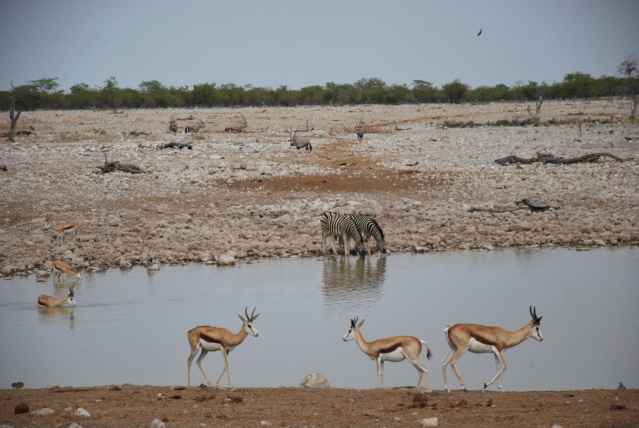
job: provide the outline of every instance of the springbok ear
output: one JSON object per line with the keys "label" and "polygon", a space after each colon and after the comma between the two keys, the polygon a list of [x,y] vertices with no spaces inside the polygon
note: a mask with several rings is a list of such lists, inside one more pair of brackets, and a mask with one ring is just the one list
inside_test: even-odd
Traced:
{"label": "springbok ear", "polygon": [[240,319],[245,323],[247,322],[245,318],[238,314],[237,314]]}
{"label": "springbok ear", "polygon": [[260,314],[259,312],[257,315],[253,316],[251,321],[254,321],[256,318],[257,320],[257,318]]}
{"label": "springbok ear", "polygon": [[363,319],[357,326],[358,328],[362,326],[364,323],[365,319]]}
{"label": "springbok ear", "polygon": [[534,323],[537,325],[540,325],[540,322],[543,317],[540,317],[536,319]]}

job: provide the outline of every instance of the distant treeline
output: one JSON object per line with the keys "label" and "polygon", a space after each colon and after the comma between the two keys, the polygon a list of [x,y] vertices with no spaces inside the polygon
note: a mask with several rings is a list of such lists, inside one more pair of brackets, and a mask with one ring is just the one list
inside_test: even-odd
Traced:
{"label": "distant treeline", "polygon": [[[58,78],[44,78],[0,92],[0,109],[8,110],[11,99],[15,97],[17,108],[23,110],[46,109],[76,109],[99,108],[106,109],[135,108],[259,106],[337,105],[378,104],[446,103],[538,100],[541,95],[545,99],[565,99],[602,97],[624,95],[628,86],[628,78],[605,76],[594,78],[588,74],[576,72],[565,75],[563,81],[551,84],[529,81],[525,83],[519,82],[510,87],[504,84],[473,88],[457,79],[440,87],[423,80],[415,80],[409,85],[388,85],[380,78],[363,78],[351,84],[340,84],[329,82],[324,85],[309,86],[296,90],[283,85],[276,89],[246,85],[205,83],[179,87],[167,87],[155,80],[142,82],[137,89],[119,87],[116,77],[107,78],[102,87],[91,87],[84,83],[75,84],[67,91],[59,90]],[[632,84],[636,86],[637,77],[633,77]]]}

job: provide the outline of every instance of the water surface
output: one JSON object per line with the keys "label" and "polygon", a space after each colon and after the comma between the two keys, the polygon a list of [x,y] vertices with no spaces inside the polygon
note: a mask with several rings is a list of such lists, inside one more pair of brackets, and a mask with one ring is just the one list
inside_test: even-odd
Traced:
{"label": "water surface", "polygon": [[[12,382],[21,381],[33,389],[54,384],[76,386],[119,384],[185,385],[187,380],[188,330],[199,325],[223,326],[236,333],[242,325],[236,314],[257,306],[259,338],[249,337],[230,356],[231,377],[236,387],[258,387],[297,386],[309,372],[322,372],[335,387],[373,388],[376,384],[375,365],[353,342],[342,342],[353,316],[366,320],[362,330],[366,340],[408,334],[427,340],[434,356],[431,361],[421,358],[429,368],[432,389],[443,389],[441,362],[449,350],[441,329],[456,323],[480,323],[515,330],[529,321],[528,306],[536,306],[545,340],[540,343],[531,339],[505,353],[508,370],[501,376],[505,390],[546,390],[615,388],[620,380],[628,387],[639,388],[639,338],[639,248],[582,250],[540,249],[481,252],[474,251],[421,254],[396,254],[386,257],[272,260],[226,268],[200,265],[177,267],[166,266],[151,276],[142,267],[126,271],[113,269],[101,274],[84,274],[76,292],[77,308],[36,309],[35,304],[38,294],[62,295],[67,288],[53,285],[52,279],[39,283],[34,276],[0,281],[0,388],[8,388]],[[493,356],[466,353],[457,365],[469,388],[478,389],[496,373]],[[386,363],[385,383],[392,386],[415,385],[418,373],[409,362]],[[222,355],[210,352],[203,363],[209,377],[215,381],[223,369]],[[194,362],[191,377],[196,385],[204,380]],[[450,387],[460,388],[455,376],[449,371]]]}

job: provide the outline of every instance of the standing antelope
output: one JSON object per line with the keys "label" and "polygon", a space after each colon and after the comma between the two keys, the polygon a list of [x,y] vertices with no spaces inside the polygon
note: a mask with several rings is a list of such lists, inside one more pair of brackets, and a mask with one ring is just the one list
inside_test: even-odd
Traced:
{"label": "standing antelope", "polygon": [[225,368],[215,384],[217,385],[226,371],[228,383],[233,389],[234,387],[230,379],[230,373],[228,365],[228,354],[243,342],[249,333],[257,338],[258,332],[254,326],[254,320],[261,314],[254,315],[255,307],[250,317],[247,313],[248,306],[245,310],[246,319],[238,314],[243,323],[241,331],[235,334],[224,328],[208,326],[199,326],[194,328],[188,332],[188,340],[190,345],[191,351],[190,355],[187,361],[188,373],[188,386],[191,386],[190,370],[192,361],[200,348],[201,350],[200,355],[196,361],[199,368],[210,386],[212,385],[201,364],[207,353],[221,350],[224,358]]}
{"label": "standing antelope", "polygon": [[172,134],[177,134],[178,128],[175,116],[173,115],[171,115],[169,122],[169,129]]}
{"label": "standing antelope", "polygon": [[356,123],[355,128],[358,140],[361,143],[363,139],[364,133],[363,122],[360,121],[359,123]]}
{"label": "standing antelope", "polygon": [[46,218],[45,225],[43,226],[43,230],[53,229],[57,234],[57,238],[61,239],[62,244],[65,241],[63,236],[65,233],[73,235],[75,243],[76,237],[79,237],[78,230],[79,226],[75,223],[67,223],[51,224],[52,216],[48,215]]}
{"label": "standing antelope", "polygon": [[67,276],[68,275],[82,280],[80,272],[75,271],[68,265],[60,260],[54,260],[54,266],[53,270],[54,274],[54,283],[60,283],[60,277],[61,275],[65,284]]}
{"label": "standing antelope", "polygon": [[389,338],[376,340],[372,342],[366,342],[363,337],[360,329],[364,322],[364,319],[357,325],[358,317],[354,317],[351,321],[351,326],[347,333],[343,338],[344,341],[355,340],[361,350],[372,359],[376,360],[377,376],[377,388],[381,387],[383,383],[383,377],[384,361],[399,362],[408,359],[412,363],[419,373],[419,379],[416,387],[419,388],[423,375],[425,375],[427,392],[431,392],[429,382],[428,369],[418,358],[422,350],[422,344],[427,348],[427,358],[431,359],[431,353],[426,342],[411,336],[397,336]]}
{"label": "standing antelope", "polygon": [[[473,324],[457,324],[443,330],[451,350],[442,363],[443,376],[445,389],[450,392],[447,381],[446,369],[449,362],[464,391],[467,391],[466,386],[455,364],[458,360],[467,350],[473,353],[493,353],[498,371],[493,379],[484,384],[484,389],[495,382],[507,368],[503,355],[504,351],[521,343],[530,337],[538,341],[544,340],[539,328],[542,317],[537,317],[536,310],[531,306],[529,310],[532,320],[515,332],[511,332],[499,327],[488,326]],[[499,389],[504,390],[499,380]]]}
{"label": "standing antelope", "polygon": [[296,136],[297,128],[293,134],[289,129],[289,133],[290,139],[289,137],[290,146],[297,148],[297,153],[299,156],[299,149],[304,148],[311,154],[313,149],[309,138],[302,136]]}
{"label": "standing antelope", "polygon": [[72,304],[71,305],[76,307],[76,303],[74,299],[74,294],[73,285],[71,285],[69,289],[69,294],[63,297],[57,298],[43,294],[38,297],[37,304],[39,306],[50,307],[48,308],[60,306],[66,303]]}
{"label": "standing antelope", "polygon": [[185,123],[184,129],[184,133],[194,132],[198,134],[199,130],[205,128],[205,125],[202,119],[197,119],[197,121],[189,121]]}

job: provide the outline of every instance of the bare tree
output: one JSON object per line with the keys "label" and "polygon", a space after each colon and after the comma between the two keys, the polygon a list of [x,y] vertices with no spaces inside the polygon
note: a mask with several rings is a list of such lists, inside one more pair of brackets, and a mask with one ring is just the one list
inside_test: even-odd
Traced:
{"label": "bare tree", "polygon": [[619,65],[617,69],[625,78],[625,81],[622,90],[624,95],[629,95],[632,101],[631,108],[630,119],[634,121],[637,116],[637,112],[639,105],[639,74],[638,61],[634,54],[628,54],[625,58]]}
{"label": "bare tree", "polygon": [[543,102],[543,95],[540,95],[535,107],[535,112],[533,113],[530,104],[527,108],[528,113],[531,117],[532,121],[536,123],[539,122],[540,117],[540,113]]}
{"label": "bare tree", "polygon": [[[15,105],[15,99],[16,98],[12,97],[10,105],[10,109],[9,113],[10,119],[10,129],[8,134],[8,138],[10,142],[15,142],[15,132],[18,120],[21,114],[22,110],[19,109],[16,114]],[[15,89],[12,83],[12,92],[15,92]]]}

